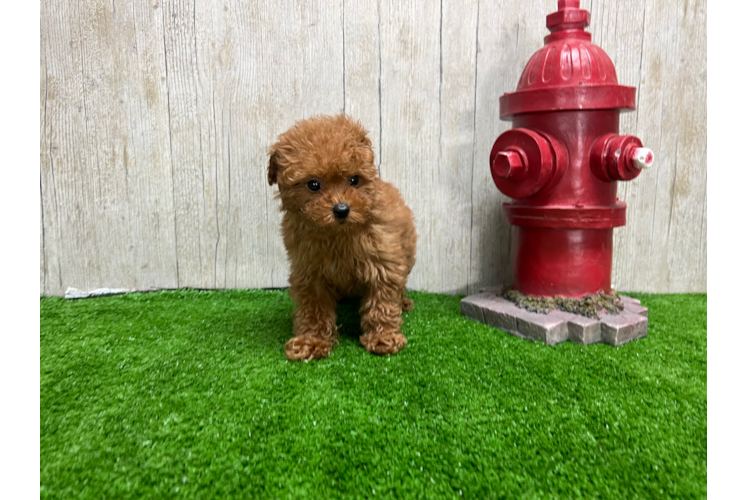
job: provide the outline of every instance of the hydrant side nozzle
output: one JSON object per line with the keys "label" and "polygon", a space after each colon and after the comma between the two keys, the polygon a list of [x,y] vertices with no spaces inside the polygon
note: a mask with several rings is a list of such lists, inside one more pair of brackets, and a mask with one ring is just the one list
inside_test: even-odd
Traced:
{"label": "hydrant side nozzle", "polygon": [[638,138],[628,135],[609,134],[599,138],[594,144],[590,154],[590,166],[595,176],[604,181],[630,181],[637,177],[643,168],[647,168],[653,164],[655,154],[648,148],[644,148]]}
{"label": "hydrant side nozzle", "polygon": [[490,166],[492,178],[498,189],[507,196],[514,199],[526,198],[536,194],[543,190],[551,190],[560,180],[568,165],[568,154],[565,145],[549,135],[539,131],[523,128],[515,128],[502,133],[495,142],[490,155]]}

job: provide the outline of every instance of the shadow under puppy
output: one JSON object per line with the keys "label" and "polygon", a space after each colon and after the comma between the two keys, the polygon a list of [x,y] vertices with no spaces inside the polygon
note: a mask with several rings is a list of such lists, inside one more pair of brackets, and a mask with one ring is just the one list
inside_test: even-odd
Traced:
{"label": "shadow under puppy", "polygon": [[295,302],[293,337],[285,345],[286,357],[293,360],[306,360],[326,358],[337,343],[336,304],[343,297],[361,297],[361,343],[370,353],[393,354],[405,347],[407,340],[401,332],[402,310],[412,310],[413,302],[405,296],[406,280],[415,262],[416,234],[412,214],[395,187],[379,178],[367,132],[359,123],[343,115],[315,117],[299,121],[269,148],[268,180],[270,185],[278,184],[283,214],[282,234],[290,263],[290,296]]}

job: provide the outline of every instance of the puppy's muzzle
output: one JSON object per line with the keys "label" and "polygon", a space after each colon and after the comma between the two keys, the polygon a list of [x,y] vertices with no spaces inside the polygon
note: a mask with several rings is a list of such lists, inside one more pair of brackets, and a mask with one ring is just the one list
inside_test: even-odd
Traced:
{"label": "puppy's muzzle", "polygon": [[333,212],[336,218],[340,219],[344,219],[348,216],[350,212],[350,208],[348,204],[344,203],[339,203],[333,207]]}

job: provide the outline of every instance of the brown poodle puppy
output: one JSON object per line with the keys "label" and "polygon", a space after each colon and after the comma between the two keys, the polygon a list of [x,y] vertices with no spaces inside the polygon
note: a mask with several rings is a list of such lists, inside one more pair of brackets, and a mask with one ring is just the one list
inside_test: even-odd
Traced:
{"label": "brown poodle puppy", "polygon": [[412,310],[413,302],[404,295],[407,278],[415,262],[416,234],[412,214],[395,187],[379,178],[370,141],[361,125],[343,115],[315,117],[299,121],[269,148],[268,180],[270,185],[277,183],[283,212],[282,233],[290,262],[290,295],[297,305],[294,314],[293,337],[285,345],[286,357],[293,360],[307,360],[325,358],[337,343],[336,304],[343,297],[361,297],[360,315],[363,333],[359,341],[370,353],[393,354],[405,347],[407,340],[401,332],[403,310]]}

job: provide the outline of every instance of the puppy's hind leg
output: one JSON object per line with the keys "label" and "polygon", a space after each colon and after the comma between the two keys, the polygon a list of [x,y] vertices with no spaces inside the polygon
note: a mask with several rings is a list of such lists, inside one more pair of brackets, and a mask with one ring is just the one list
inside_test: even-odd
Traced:
{"label": "puppy's hind leg", "polygon": [[405,292],[403,290],[402,301],[402,309],[403,311],[408,312],[412,311],[414,307],[414,301],[411,299],[405,296]]}
{"label": "puppy's hind leg", "polygon": [[336,322],[336,300],[328,290],[292,289],[291,293],[298,306],[294,312],[294,336],[285,345],[285,353],[287,358],[291,360],[306,360],[321,359],[327,357],[338,342]]}

